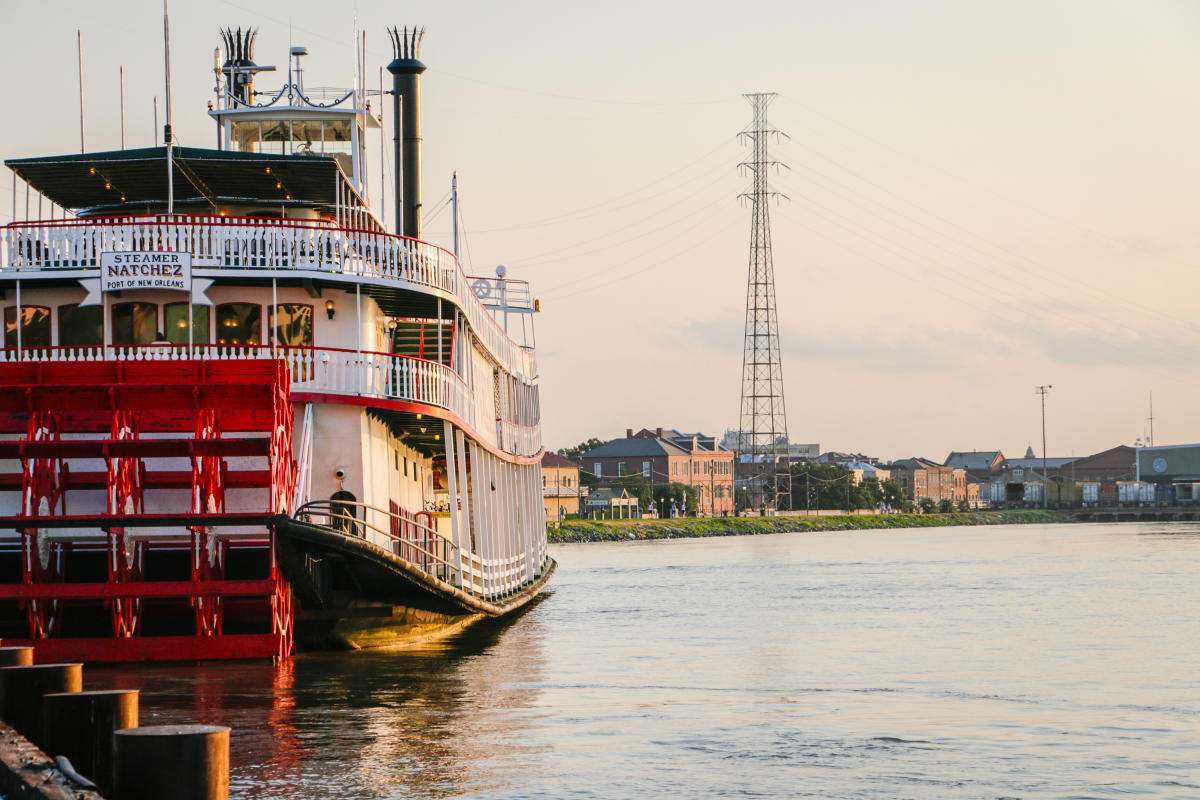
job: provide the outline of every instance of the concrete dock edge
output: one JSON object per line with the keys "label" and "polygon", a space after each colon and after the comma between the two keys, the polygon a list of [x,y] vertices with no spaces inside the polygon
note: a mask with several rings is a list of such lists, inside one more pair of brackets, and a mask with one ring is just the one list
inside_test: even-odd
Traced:
{"label": "concrete dock edge", "polygon": [[103,800],[102,796],[94,791],[75,787],[71,783],[55,765],[53,760],[10,726],[0,721],[0,794],[7,800]]}

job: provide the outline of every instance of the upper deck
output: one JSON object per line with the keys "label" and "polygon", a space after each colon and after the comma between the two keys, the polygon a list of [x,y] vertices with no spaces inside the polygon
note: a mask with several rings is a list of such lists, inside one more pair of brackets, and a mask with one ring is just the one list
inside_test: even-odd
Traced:
{"label": "upper deck", "polygon": [[[216,279],[303,278],[308,276],[361,284],[365,292],[377,295],[385,309],[398,290],[429,292],[458,306],[481,343],[507,372],[531,381],[538,374],[533,348],[511,338],[472,288],[478,283],[492,308],[502,286],[510,282],[500,278],[469,279],[452,253],[435,245],[379,231],[342,227],[320,220],[269,219],[187,215],[169,220],[153,216],[17,222],[4,226],[0,240],[0,281],[43,279],[93,281],[99,279],[101,253],[157,250],[191,253],[195,277]],[[528,293],[523,282],[513,281],[518,288],[510,292],[513,311],[528,311]]]}
{"label": "upper deck", "polygon": [[[414,317],[413,309],[438,303],[459,309],[477,344],[499,368],[526,386],[538,382],[535,350],[516,341],[505,332],[503,312],[528,313],[530,303],[525,282],[467,277],[454,255],[435,245],[375,230],[356,229],[321,220],[268,219],[183,215],[170,219],[153,216],[50,220],[12,223],[0,229],[0,288],[8,287],[8,300],[38,306],[38,287],[81,287],[98,297],[103,253],[159,251],[192,254],[193,280],[245,287],[246,293],[271,293],[272,282],[333,284],[374,299],[384,316]],[[540,450],[540,426],[516,425],[509,418],[492,423],[492,413],[476,406],[491,404],[464,382],[464,375],[436,361],[358,348],[315,346],[296,348],[270,342],[223,347],[217,342],[197,342],[195,347],[115,344],[110,338],[102,344],[85,348],[60,346],[61,342],[29,342],[0,351],[0,361],[128,360],[198,358],[209,360],[280,357],[292,364],[293,392],[415,402],[446,409],[502,449],[523,457]],[[337,326],[347,329],[363,325],[351,316]],[[137,298],[141,289],[123,294]],[[472,368],[464,359],[464,374]]]}

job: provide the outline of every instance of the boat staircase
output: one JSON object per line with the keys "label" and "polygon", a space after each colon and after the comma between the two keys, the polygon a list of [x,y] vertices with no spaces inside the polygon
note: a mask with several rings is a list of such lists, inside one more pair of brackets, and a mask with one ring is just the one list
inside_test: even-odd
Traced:
{"label": "boat staircase", "polygon": [[267,359],[217,361],[182,359],[172,360],[25,361],[0,364],[0,632],[5,644],[33,645],[37,662],[76,660],[96,662],[284,657],[293,651],[293,593],[277,563],[276,519],[289,510],[297,473],[292,451],[291,375],[284,361]]}

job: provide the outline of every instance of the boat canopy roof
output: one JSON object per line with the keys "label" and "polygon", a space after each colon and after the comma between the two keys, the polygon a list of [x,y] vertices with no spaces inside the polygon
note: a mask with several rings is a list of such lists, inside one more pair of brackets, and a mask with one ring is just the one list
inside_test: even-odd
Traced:
{"label": "boat canopy roof", "polygon": [[[175,147],[174,152],[174,201],[177,206],[255,205],[277,209],[283,206],[332,210],[338,203],[363,208],[364,204],[333,157],[309,155],[289,155]],[[146,208],[167,205],[167,147],[158,147],[7,160],[3,163],[46,198],[81,215],[136,213]]]}

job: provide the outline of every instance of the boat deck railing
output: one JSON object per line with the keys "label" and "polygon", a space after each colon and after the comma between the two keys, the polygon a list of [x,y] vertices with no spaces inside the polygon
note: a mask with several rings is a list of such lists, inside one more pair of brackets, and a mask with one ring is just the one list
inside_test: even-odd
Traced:
{"label": "boat deck railing", "polygon": [[[455,545],[432,526],[431,512],[417,512],[413,514],[396,513],[355,501],[319,500],[307,503],[296,510],[294,517],[297,521],[323,526],[347,536],[366,540],[435,578],[476,597],[490,601],[501,599],[520,590],[526,584],[525,557],[523,553],[507,558],[486,559]],[[416,518],[424,516],[429,523],[419,522]]]}
{"label": "boat deck railing", "polygon": [[429,243],[378,231],[338,227],[326,221],[190,215],[178,215],[170,220],[153,216],[139,216],[40,221],[17,221],[4,226],[0,244],[0,273],[63,270],[99,270],[101,253],[148,250],[176,251],[192,254],[193,269],[300,270],[333,273],[400,283],[415,289],[437,289],[454,297],[480,341],[510,373],[531,378],[537,374],[534,352],[512,340],[477,296],[471,282],[452,253]]}
{"label": "boat deck railing", "polygon": [[[0,363],[27,362],[172,361],[195,359],[217,361],[280,359],[285,360],[291,374],[291,393],[350,395],[427,404],[448,410],[481,435],[517,455],[534,456],[541,448],[540,425],[524,426],[502,420],[498,428],[491,415],[478,413],[474,393],[458,373],[440,362],[403,355],[332,348],[267,345],[152,344],[146,345],[38,346],[0,349]],[[504,438],[497,443],[497,432]]]}

